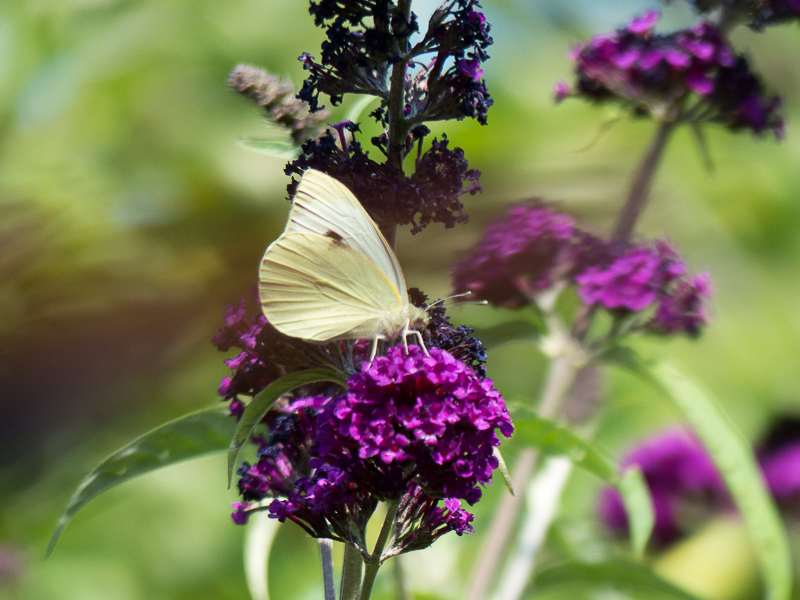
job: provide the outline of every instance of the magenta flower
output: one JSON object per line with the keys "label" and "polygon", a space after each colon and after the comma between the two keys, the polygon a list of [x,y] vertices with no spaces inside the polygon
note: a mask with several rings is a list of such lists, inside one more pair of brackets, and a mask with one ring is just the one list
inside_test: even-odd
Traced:
{"label": "magenta flower", "polygon": [[320,415],[314,451],[319,459],[312,464],[327,463],[346,471],[357,484],[381,499],[399,498],[406,491],[412,480],[429,496],[437,498],[460,498],[472,504],[481,497],[480,486],[490,482],[492,473],[498,464],[493,452],[500,442],[496,430],[508,437],[514,431],[504,401],[488,379],[480,378],[467,365],[437,348],[432,348],[428,357],[417,346],[411,346],[407,355],[402,346],[396,346],[367,366],[350,380],[348,393],[330,402]]}
{"label": "magenta flower", "polygon": [[[659,15],[652,10],[613,33],[597,36],[586,43],[575,47],[569,56],[575,63],[577,82],[573,90],[561,83],[556,90],[557,102],[571,95],[595,101],[619,101],[639,113],[646,112],[661,118],[678,118],[687,121],[709,121],[721,123],[733,130],[748,129],[757,135],[771,130],[778,139],[782,135],[783,121],[779,113],[780,101],[777,97],[766,97],[760,80],[750,71],[746,58],[736,56],[719,30],[711,22],[703,22],[692,28],[667,34],[656,34],[655,29]],[[682,113],[664,114],[664,110],[677,111],[680,104]]]}
{"label": "magenta flower", "polygon": [[470,291],[475,298],[488,300],[493,306],[518,307],[531,303],[533,295],[572,275],[603,255],[602,242],[577,229],[571,216],[555,212],[541,203],[531,202],[512,206],[506,215],[492,222],[484,236],[469,255],[455,266],[453,279],[456,292]]}
{"label": "magenta flower", "polygon": [[[667,544],[685,533],[690,524],[681,520],[684,515],[697,513],[696,508],[703,508],[703,512],[717,510],[727,502],[727,492],[713,463],[700,443],[689,432],[682,430],[672,430],[658,435],[631,450],[620,464],[624,467],[639,466],[649,487],[655,510],[654,540],[660,544]],[[605,488],[602,493],[596,509],[601,520],[609,529],[618,533],[625,533],[628,527],[627,516],[619,493],[614,488]],[[694,511],[688,509],[695,507]]]}

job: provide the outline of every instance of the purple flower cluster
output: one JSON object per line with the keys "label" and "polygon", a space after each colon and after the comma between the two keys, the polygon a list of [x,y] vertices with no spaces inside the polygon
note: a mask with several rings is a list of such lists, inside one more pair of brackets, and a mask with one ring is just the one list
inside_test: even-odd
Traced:
{"label": "purple flower cluster", "polygon": [[733,22],[743,22],[755,30],[759,30],[768,25],[778,24],[800,19],[800,0],[687,0],[699,13],[703,14],[722,8]]}
{"label": "purple flower cluster", "polygon": [[[363,365],[361,372],[351,377],[347,394],[332,399],[322,396],[298,399],[270,412],[265,421],[270,435],[253,439],[259,447],[256,464],[243,463],[238,484],[243,502],[234,504],[233,521],[244,524],[252,511],[268,509],[272,518],[295,521],[311,535],[346,541],[366,551],[365,526],[380,500],[399,501],[397,529],[389,552],[398,553],[425,547],[449,530],[461,534],[471,532],[472,515],[461,508],[460,499],[474,504],[481,496],[480,486],[489,483],[497,462],[493,450],[500,443],[496,430],[508,437],[514,429],[502,398],[489,380],[476,375],[468,365],[434,346],[427,356],[417,347],[394,346],[385,355]],[[274,498],[268,505],[261,501]]]}
{"label": "purple flower cluster", "polygon": [[784,506],[792,505],[796,507],[800,497],[800,440],[795,440],[787,444],[762,455],[761,460],[762,471],[768,488],[779,505]]}
{"label": "purple flower cluster", "polygon": [[492,222],[483,238],[467,258],[456,264],[454,271],[454,287],[457,292],[471,291],[477,298],[487,300],[494,305],[515,308],[529,304],[534,295],[571,276],[595,258],[601,245],[600,241],[577,229],[572,216],[556,213],[539,202],[527,202],[510,207],[505,216]]}
{"label": "purple flower cluster", "polygon": [[[434,140],[430,148],[420,156],[414,174],[408,177],[397,167],[390,163],[379,163],[371,159],[358,142],[354,141],[342,150],[332,135],[327,134],[318,140],[310,140],[304,144],[301,156],[288,164],[285,170],[287,175],[300,175],[308,168],[320,170],[336,178],[348,187],[363,203],[364,207],[380,226],[412,224],[412,233],[417,233],[432,222],[442,223],[448,228],[467,221],[460,198],[465,194],[473,195],[482,190],[478,181],[481,172],[470,168],[461,148],[450,149],[446,135],[440,141]],[[291,197],[299,182],[293,181],[287,189]]]}
{"label": "purple flower cluster", "polygon": [[299,57],[309,74],[298,97],[308,103],[312,111],[319,110],[319,93],[327,94],[335,106],[346,93],[370,94],[388,101],[387,81],[392,66],[402,60],[411,67],[417,66],[417,60],[426,55],[435,56],[430,62],[420,66],[415,75],[407,74],[404,116],[409,126],[426,121],[472,117],[485,125],[487,111],[492,101],[481,78],[482,74],[481,64],[489,58],[486,50],[492,42],[489,32],[490,28],[476,0],[453,0],[434,11],[422,40],[410,47],[409,37],[420,30],[415,13],[405,15],[397,3],[387,0],[371,2],[338,2],[334,0],[312,1],[310,10],[317,26],[327,28],[327,40],[323,43],[320,63],[306,52]]}
{"label": "purple flower cluster", "polygon": [[680,332],[696,335],[708,317],[705,300],[711,297],[710,276],[705,272],[692,277],[686,277],[686,267],[674,251],[665,242],[656,242],[653,247],[633,246],[620,256],[609,261],[589,268],[575,277],[579,296],[586,305],[597,305],[612,311],[634,312],[641,311],[655,305],[656,309],[651,321],[646,324],[648,329],[666,334]]}
{"label": "purple flower cluster", "polygon": [[402,346],[395,346],[350,379],[348,393],[330,402],[319,416],[316,453],[322,460],[345,471],[378,498],[389,499],[401,497],[412,480],[429,496],[439,498],[460,498],[472,504],[481,497],[480,485],[488,483],[498,462],[493,452],[500,442],[495,430],[509,438],[513,429],[504,401],[488,379],[479,378],[469,367],[446,352],[433,347],[428,355],[413,345],[407,355]]}
{"label": "purple flower cluster", "polygon": [[[655,510],[654,540],[662,546],[675,541],[703,519],[716,512],[728,509],[731,505],[729,496],[716,469],[706,451],[690,432],[682,430],[672,430],[657,435],[632,449],[622,462],[622,467],[637,466],[641,468],[651,492]],[[784,419],[770,435],[770,439],[756,452],[765,484],[778,505],[784,511],[796,511],[800,505],[800,439],[797,419]],[[606,488],[602,492],[597,505],[598,516],[611,531],[621,534],[627,533],[628,524],[625,509],[619,493],[614,488]]]}
{"label": "purple flower cluster", "polygon": [[641,329],[661,334],[686,333],[696,336],[709,317],[705,301],[712,295],[708,273],[688,277],[685,265],[665,242],[656,242],[654,246],[609,244],[580,230],[569,216],[557,213],[538,203],[526,203],[511,207],[506,216],[493,222],[484,237],[466,259],[455,265],[454,287],[457,292],[468,291],[496,306],[521,307],[535,302],[537,294],[554,286],[576,284],[578,296],[585,305],[606,308],[617,318],[626,318],[643,311],[653,312],[646,318],[639,317]]}
{"label": "purple flower cluster", "polygon": [[746,58],[736,56],[719,30],[709,22],[703,22],[695,27],[667,34],[656,34],[654,30],[659,17],[657,11],[651,11],[611,34],[601,35],[575,48],[569,56],[575,63],[577,82],[574,89],[563,83],[556,85],[556,99],[560,100],[568,96],[579,96],[595,101],[621,101],[640,114],[651,114],[660,119],[677,119],[689,122],[718,122],[734,130],[748,129],[757,135],[770,130],[780,139],[783,131],[783,121],[779,113],[781,103],[779,97],[766,97],[760,80],[750,71]]}
{"label": "purple flower cluster", "polygon": [[[672,430],[651,439],[632,450],[621,462],[622,468],[639,466],[650,489],[655,511],[654,540],[660,545],[668,544],[686,532],[689,525],[708,512],[718,509],[726,503],[728,497],[723,483],[713,463],[700,443],[689,433],[683,430]],[[597,508],[599,517],[609,529],[618,533],[624,533],[628,526],[627,517],[621,497],[615,489],[607,488],[602,492]]]}

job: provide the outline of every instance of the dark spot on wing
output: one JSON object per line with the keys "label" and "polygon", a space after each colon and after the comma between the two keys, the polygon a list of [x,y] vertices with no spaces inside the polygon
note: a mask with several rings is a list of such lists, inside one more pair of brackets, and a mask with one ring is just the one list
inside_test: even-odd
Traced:
{"label": "dark spot on wing", "polygon": [[333,239],[337,246],[345,246],[344,238],[336,232],[329,229],[324,235],[329,238]]}

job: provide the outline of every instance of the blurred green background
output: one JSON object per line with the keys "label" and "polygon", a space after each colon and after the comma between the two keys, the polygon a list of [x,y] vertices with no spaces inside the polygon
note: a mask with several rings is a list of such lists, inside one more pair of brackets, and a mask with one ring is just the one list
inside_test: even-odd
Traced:
{"label": "blurred green background", "polygon": [[[237,63],[248,62],[301,83],[300,52],[318,53],[323,34],[313,26],[304,1],[294,0],[1,0],[0,5],[0,549],[0,599],[237,599],[249,597],[242,570],[243,529],[230,523],[229,505],[237,496],[226,488],[223,456],[182,464],[133,481],[95,500],[76,517],[47,561],[42,560],[49,534],[75,486],[104,456],[162,421],[216,403],[216,388],[226,369],[210,342],[226,306],[253,287],[262,250],[282,231],[288,211],[282,160],[242,149],[240,138],[273,136],[255,108],[226,87],[227,75]],[[681,130],[672,141],[639,232],[676,241],[694,271],[709,270],[715,279],[714,320],[701,340],[637,341],[644,354],[670,356],[715,392],[738,427],[755,441],[776,414],[798,411],[800,382],[800,42],[796,26],[771,29],[762,35],[738,30],[734,41],[749,54],[771,89],[785,95],[788,124],[785,143],[707,130],[714,171],[707,170],[690,132]],[[419,235],[398,234],[398,253],[408,281],[435,297],[447,294],[450,266],[479,235],[485,222],[515,200],[537,195],[558,202],[597,234],[607,231],[654,126],[624,119],[600,137],[601,125],[615,115],[571,100],[556,108],[551,101],[553,81],[569,77],[568,48],[593,33],[612,29],[655,2],[571,0],[483,0],[495,41],[484,75],[495,102],[486,128],[467,121],[439,126],[483,174],[484,193],[466,201],[471,223],[449,231],[433,225]],[[420,597],[460,598],[493,506],[505,489],[489,488],[477,509],[476,534],[463,538],[449,536],[405,563]],[[610,370],[603,380],[607,398],[597,437],[615,453],[677,418],[663,402],[630,376]],[[296,526],[281,527],[269,571],[273,598],[321,598],[315,545]],[[722,583],[705,592],[712,598],[750,598],[759,589],[748,545],[733,523],[716,523],[692,541],[712,543],[698,552],[722,562]],[[492,348],[488,371],[513,408],[535,401],[544,362],[530,343]],[[563,548],[571,541],[588,553],[610,551],[592,517],[598,482],[579,472],[569,488],[557,530]],[[510,316],[481,306],[455,310],[456,320],[481,328]],[[696,585],[710,582],[713,564],[692,575],[677,556],[662,571]],[[664,9],[664,28],[688,24],[693,16],[679,3]],[[414,1],[424,24],[435,3]],[[331,119],[346,114],[352,98]]]}

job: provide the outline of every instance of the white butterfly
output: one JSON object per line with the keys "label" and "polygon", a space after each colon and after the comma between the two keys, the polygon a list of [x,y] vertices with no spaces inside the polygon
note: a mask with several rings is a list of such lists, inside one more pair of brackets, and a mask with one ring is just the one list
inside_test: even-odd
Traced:
{"label": "white butterfly", "polygon": [[373,339],[372,360],[377,350],[377,340],[401,337],[407,346],[406,335],[415,334],[424,350],[421,333],[411,328],[426,323],[426,311],[410,304],[402,271],[395,255],[376,225],[347,187],[320,171],[309,169],[304,174],[297,189],[286,230],[267,249],[261,262],[259,291],[263,312],[270,323],[279,331],[287,335],[317,342],[357,339]]}

